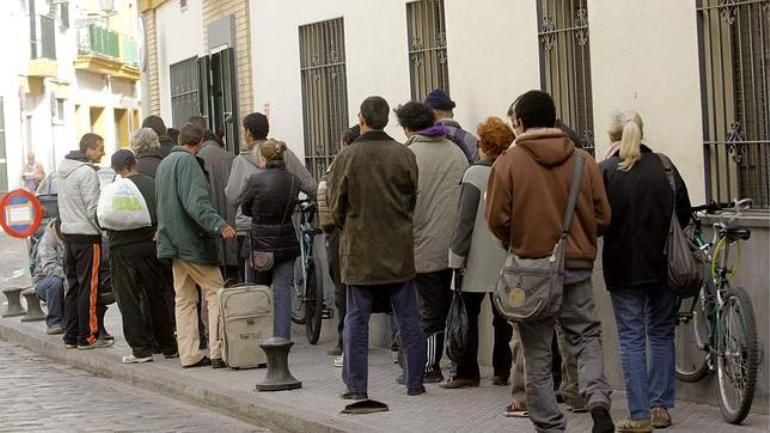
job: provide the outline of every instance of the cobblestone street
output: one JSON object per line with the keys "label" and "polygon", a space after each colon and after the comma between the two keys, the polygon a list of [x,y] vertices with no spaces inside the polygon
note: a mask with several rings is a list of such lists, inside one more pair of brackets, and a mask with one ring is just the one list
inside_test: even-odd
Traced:
{"label": "cobblestone street", "polygon": [[239,433],[267,431],[200,407],[188,404],[93,375],[52,361],[27,350],[0,340],[0,401],[2,405],[0,412],[0,432],[6,433],[37,432],[198,432],[202,433],[221,432]]}

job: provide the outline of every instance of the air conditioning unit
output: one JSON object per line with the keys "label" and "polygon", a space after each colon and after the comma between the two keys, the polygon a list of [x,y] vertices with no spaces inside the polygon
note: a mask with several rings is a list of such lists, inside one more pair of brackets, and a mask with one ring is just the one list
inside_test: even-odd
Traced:
{"label": "air conditioning unit", "polygon": [[115,0],[99,0],[100,5],[103,12],[108,15],[115,15],[117,12],[115,5]]}

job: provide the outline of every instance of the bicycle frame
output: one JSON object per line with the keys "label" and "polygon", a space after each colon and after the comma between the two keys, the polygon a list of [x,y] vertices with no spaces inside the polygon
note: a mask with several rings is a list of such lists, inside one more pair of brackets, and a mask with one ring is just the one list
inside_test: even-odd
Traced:
{"label": "bicycle frame", "polygon": [[303,301],[307,298],[307,281],[308,277],[307,272],[308,267],[313,256],[313,240],[315,232],[311,222],[312,218],[308,218],[306,212],[301,210],[300,227],[300,248],[302,268],[302,292],[301,296]]}

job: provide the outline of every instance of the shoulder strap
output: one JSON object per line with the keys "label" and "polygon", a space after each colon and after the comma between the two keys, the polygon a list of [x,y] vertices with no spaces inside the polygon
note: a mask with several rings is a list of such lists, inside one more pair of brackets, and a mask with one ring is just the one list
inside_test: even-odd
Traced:
{"label": "shoulder strap", "polygon": [[576,205],[577,200],[577,196],[581,188],[584,163],[584,154],[575,148],[574,165],[570,188],[567,205],[564,213],[562,227],[562,235],[565,235],[569,230]]}
{"label": "shoulder strap", "polygon": [[655,153],[660,159],[667,177],[669,183],[673,191],[676,192],[676,187],[673,170],[673,165],[668,157],[660,153]]}
{"label": "shoulder strap", "polygon": [[674,175],[673,165],[670,159],[666,155],[659,153],[655,153],[661,161],[669,184],[673,192],[672,209],[672,216],[676,216],[676,185]]}

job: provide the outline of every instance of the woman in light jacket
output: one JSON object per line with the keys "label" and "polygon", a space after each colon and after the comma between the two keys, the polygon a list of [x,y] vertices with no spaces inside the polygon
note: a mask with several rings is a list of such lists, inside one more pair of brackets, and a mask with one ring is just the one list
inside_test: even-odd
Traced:
{"label": "woman in light jacket", "polygon": [[[494,160],[505,151],[514,140],[513,132],[500,118],[490,117],[478,125],[480,160],[469,167],[464,173],[457,217],[449,255],[449,263],[459,277],[455,281],[460,284],[468,316],[471,340],[466,352],[466,359],[458,361],[456,375],[440,386],[447,389],[478,386],[480,379],[479,367],[477,362],[478,342],[478,317],[482,301],[487,294],[491,295],[506,257],[506,251],[495,239],[489,231],[484,215],[484,198],[488,179]],[[494,345],[493,351],[494,385],[507,385],[512,361],[512,356],[509,344],[512,334],[512,326],[493,307]]]}
{"label": "woman in light jacket", "polygon": [[[690,203],[685,185],[675,168],[673,170],[676,192],[672,190],[660,156],[641,142],[643,134],[641,117],[635,111],[613,113],[608,134],[615,150],[601,165],[603,177],[612,213],[612,222],[604,235],[603,254],[603,272],[607,288],[610,292],[617,324],[621,359],[630,416],[617,424],[617,432],[651,432],[655,429],[668,427],[672,422],[668,409],[673,407],[675,396],[675,362],[674,329],[678,300],[667,284],[667,261],[664,252],[674,208],[680,224],[684,227],[690,219]],[[651,360],[646,356],[649,345]]]}

